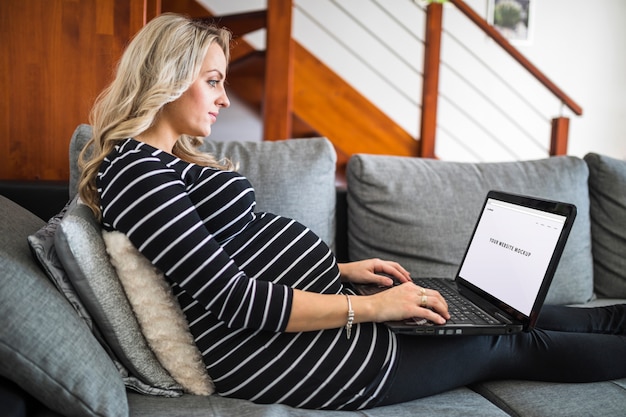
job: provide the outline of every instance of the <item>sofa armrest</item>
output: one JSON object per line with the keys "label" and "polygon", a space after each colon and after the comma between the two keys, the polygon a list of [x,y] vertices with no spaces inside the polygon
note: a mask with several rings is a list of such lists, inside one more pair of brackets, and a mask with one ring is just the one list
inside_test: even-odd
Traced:
{"label": "sofa armrest", "polygon": [[67,181],[38,181],[16,180],[0,180],[0,195],[4,196],[25,208],[42,219],[46,221],[61,211],[69,199],[69,186]]}

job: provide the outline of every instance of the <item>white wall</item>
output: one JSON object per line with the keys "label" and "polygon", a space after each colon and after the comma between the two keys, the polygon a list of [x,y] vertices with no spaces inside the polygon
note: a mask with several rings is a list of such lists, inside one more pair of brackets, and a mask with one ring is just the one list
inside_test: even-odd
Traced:
{"label": "white wall", "polygon": [[[444,160],[473,160],[477,158],[456,143],[471,140],[472,146],[491,149],[488,156],[480,156],[480,160],[507,160],[515,158],[495,143],[491,137],[513,141],[516,158],[544,157],[549,138],[549,119],[562,113],[571,118],[569,154],[582,156],[588,152],[598,152],[618,158],[626,158],[626,102],[621,96],[626,90],[626,32],[626,0],[534,0],[531,43],[517,45],[521,52],[583,108],[583,116],[576,116],[553,99],[535,80],[528,78],[508,56],[503,53],[451,5],[444,8],[444,30],[470,45],[471,53],[460,47],[453,38],[444,34],[442,55],[441,90],[437,153]],[[382,7],[423,38],[423,13],[418,12],[409,0],[297,0],[294,15],[294,37],[392,117],[412,135],[417,136],[418,128],[422,45],[382,11]],[[506,76],[520,90],[530,94],[527,99],[545,115],[537,116],[534,110],[510,110],[514,120],[498,120],[492,105],[471,91],[455,73],[474,79],[490,99],[501,96],[505,106],[516,106],[517,96],[506,95],[498,80],[480,68],[471,54],[483,55],[498,75]],[[235,101],[230,110],[224,112],[214,130],[214,137],[259,140],[261,121]],[[219,14],[264,8],[265,0],[201,0],[209,9]],[[487,134],[466,120],[456,109],[457,104],[471,113],[487,115],[486,124],[498,133]],[[483,16],[487,14],[487,0],[466,0],[471,7]],[[261,47],[264,42],[264,32],[260,31],[247,39]],[[513,138],[520,130],[534,139],[529,143]],[[359,53],[358,58],[346,52],[346,45],[337,42],[335,36]],[[312,21],[323,22],[325,28],[333,28],[330,35]],[[346,18],[344,8],[356,16],[357,21]]]}
{"label": "white wall", "polygon": [[623,97],[626,91],[626,2],[622,0],[599,0],[592,2],[584,0],[537,0],[534,40],[532,45],[520,48],[523,53],[558,83],[558,85],[583,107],[583,116],[571,118],[569,154],[581,156],[588,152],[597,152],[620,158],[626,158],[626,101]]}

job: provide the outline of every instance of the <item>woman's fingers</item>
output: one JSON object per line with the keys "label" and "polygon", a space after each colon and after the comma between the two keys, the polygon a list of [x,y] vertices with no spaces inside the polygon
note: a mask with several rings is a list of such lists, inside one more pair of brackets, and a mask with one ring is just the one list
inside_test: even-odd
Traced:
{"label": "woman's fingers", "polygon": [[407,282],[376,295],[382,303],[380,309],[381,321],[390,320],[401,320],[416,317],[425,318],[439,324],[443,324],[449,318],[448,307],[447,303],[438,291],[430,289],[419,287],[411,282]]}
{"label": "woman's fingers", "polygon": [[450,318],[447,302],[445,300],[438,291],[423,288],[419,288],[420,294],[420,306],[423,311],[423,315],[421,316],[439,324],[443,324],[446,320]]}
{"label": "woman's fingers", "polygon": [[383,273],[389,275],[397,280],[402,283],[411,281],[410,274],[404,267],[398,263],[393,261],[383,261],[376,259],[377,263],[375,266],[375,273]]}

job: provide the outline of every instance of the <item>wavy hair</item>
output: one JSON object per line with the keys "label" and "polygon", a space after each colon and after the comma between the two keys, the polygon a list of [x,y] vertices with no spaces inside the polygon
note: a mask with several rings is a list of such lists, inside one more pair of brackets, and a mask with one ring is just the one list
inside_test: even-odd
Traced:
{"label": "wavy hair", "polygon": [[[136,137],[151,127],[164,105],[176,100],[186,91],[199,75],[204,58],[210,45],[215,41],[222,48],[228,63],[231,35],[229,31],[197,19],[192,19],[167,12],[155,18],[140,30],[131,41],[119,61],[114,81],[98,96],[90,113],[90,122],[94,133],[79,155],[79,164],[81,171],[78,190],[81,200],[91,208],[97,218],[101,219],[100,202],[96,184],[96,177],[102,161],[120,142],[130,137]],[[198,147],[202,144],[202,138],[182,135],[173,147],[173,154],[186,162],[222,169],[233,169],[229,160],[219,161],[211,155],[200,151]]]}

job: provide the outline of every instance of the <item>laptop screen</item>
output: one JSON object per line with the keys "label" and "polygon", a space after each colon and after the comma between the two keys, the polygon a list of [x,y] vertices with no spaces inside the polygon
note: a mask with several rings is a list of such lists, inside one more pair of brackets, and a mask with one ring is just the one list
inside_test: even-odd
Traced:
{"label": "laptop screen", "polygon": [[566,220],[565,216],[494,199],[488,198],[467,251],[465,258],[459,272],[460,277],[529,317]]}

